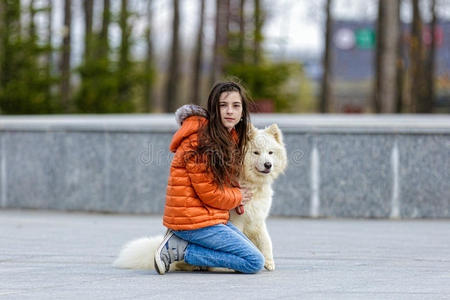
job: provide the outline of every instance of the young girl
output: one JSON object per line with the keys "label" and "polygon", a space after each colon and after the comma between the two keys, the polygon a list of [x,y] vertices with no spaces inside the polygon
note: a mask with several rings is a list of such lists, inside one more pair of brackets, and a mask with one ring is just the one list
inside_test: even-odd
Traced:
{"label": "young girl", "polygon": [[248,105],[244,90],[239,84],[232,82],[223,82],[215,85],[210,92],[207,110],[195,105],[186,105],[177,110],[176,117],[181,127],[173,137],[170,148],[175,155],[172,161],[168,183],[163,223],[168,229],[161,244],[155,252],[155,267],[160,275],[168,271],[171,263],[183,260],[190,265],[229,268],[244,273],[256,273],[264,266],[264,258],[258,249],[234,226],[229,221],[229,210],[248,203],[252,197],[252,193],[244,187],[239,187],[237,180],[241,171],[247,140],[247,128],[249,121]]}

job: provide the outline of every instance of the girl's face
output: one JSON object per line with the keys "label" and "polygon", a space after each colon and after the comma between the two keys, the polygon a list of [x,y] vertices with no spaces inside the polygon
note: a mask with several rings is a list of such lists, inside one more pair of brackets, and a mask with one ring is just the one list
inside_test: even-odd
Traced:
{"label": "girl's face", "polygon": [[229,131],[231,131],[235,125],[239,123],[242,115],[242,100],[239,92],[235,91],[229,92],[224,92],[220,95],[219,102],[221,121],[224,127]]}

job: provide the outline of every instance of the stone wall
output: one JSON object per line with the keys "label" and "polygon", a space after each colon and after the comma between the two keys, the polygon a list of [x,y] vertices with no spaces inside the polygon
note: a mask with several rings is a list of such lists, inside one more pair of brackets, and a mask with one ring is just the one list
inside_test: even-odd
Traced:
{"label": "stone wall", "polygon": [[[261,114],[252,116],[253,123],[260,128],[276,122],[282,130],[289,157],[288,170],[275,182],[272,215],[313,217],[428,218],[450,218],[450,117],[441,115],[428,116],[424,115],[295,115]],[[0,116],[0,208],[26,208],[128,213],[162,213],[170,162],[174,155],[167,150],[176,127],[173,115],[158,114],[152,115],[20,116]]]}

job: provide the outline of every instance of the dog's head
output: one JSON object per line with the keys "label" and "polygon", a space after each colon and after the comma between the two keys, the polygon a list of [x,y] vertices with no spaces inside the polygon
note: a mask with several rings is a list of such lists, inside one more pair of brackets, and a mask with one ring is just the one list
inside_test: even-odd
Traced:
{"label": "dog's head", "polygon": [[245,180],[258,184],[258,183],[271,182],[281,174],[287,168],[287,156],[285,146],[284,146],[282,133],[277,125],[275,124],[260,130],[250,124],[249,135],[249,141],[244,163],[244,176]]}

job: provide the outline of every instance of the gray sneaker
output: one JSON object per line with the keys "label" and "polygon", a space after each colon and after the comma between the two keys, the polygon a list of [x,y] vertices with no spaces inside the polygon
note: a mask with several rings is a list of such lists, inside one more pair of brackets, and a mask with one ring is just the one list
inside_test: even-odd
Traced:
{"label": "gray sneaker", "polygon": [[171,229],[168,229],[164,237],[162,242],[158,248],[155,253],[154,263],[156,271],[161,275],[165,274],[170,268],[170,264],[176,261],[180,261],[184,259],[184,253],[187,246],[188,242],[176,236]]}

